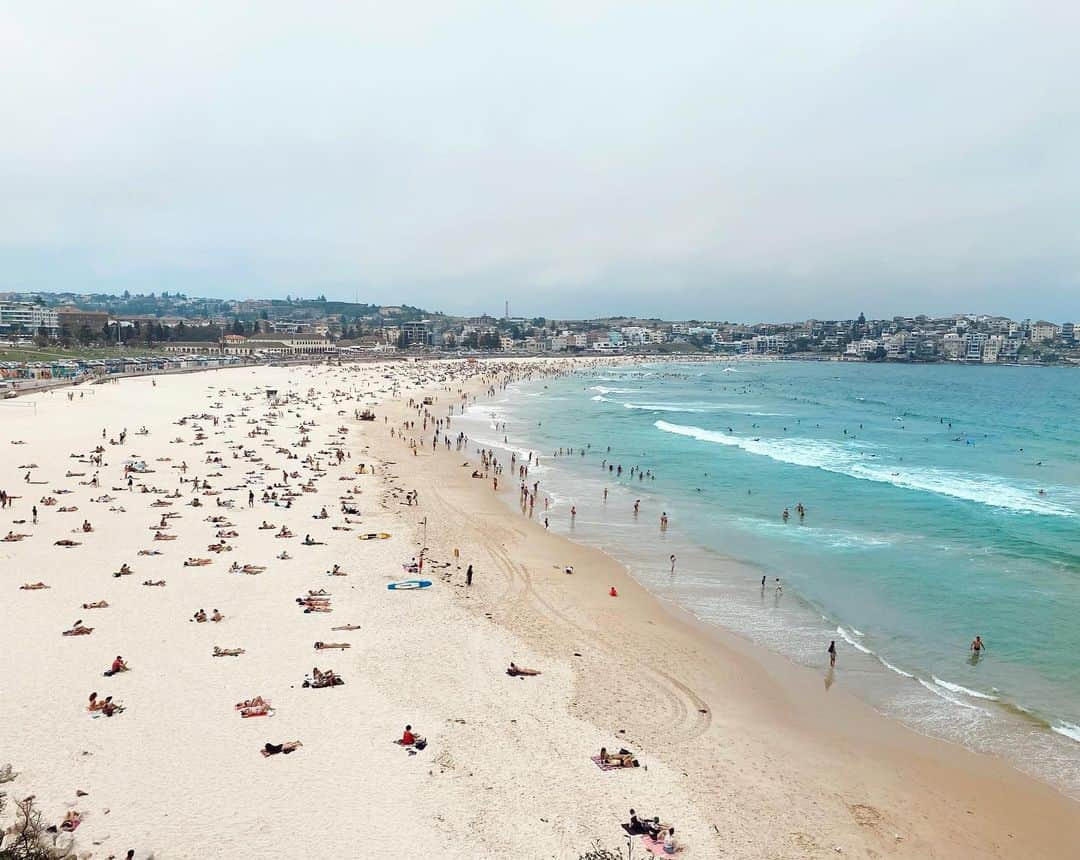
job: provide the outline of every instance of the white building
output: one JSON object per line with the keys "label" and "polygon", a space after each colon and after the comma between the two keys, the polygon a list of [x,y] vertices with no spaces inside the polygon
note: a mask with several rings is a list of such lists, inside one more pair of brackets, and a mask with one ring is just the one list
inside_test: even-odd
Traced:
{"label": "white building", "polygon": [[942,346],[943,352],[946,358],[955,360],[960,358],[964,351],[964,337],[954,332],[950,332],[943,335]]}
{"label": "white building", "polygon": [[294,355],[321,354],[335,352],[336,348],[327,338],[319,336],[313,333],[295,334],[260,333],[251,336],[248,340],[248,344],[254,352],[262,352],[271,355],[289,356]]}
{"label": "white building", "polygon": [[999,359],[1005,339],[1002,335],[991,335],[987,339],[984,345],[982,355],[982,363],[987,364],[995,364]]}
{"label": "white building", "polygon": [[981,362],[983,357],[983,352],[988,338],[987,334],[980,332],[967,332],[963,337],[964,347],[963,357],[965,361]]}
{"label": "white building", "polygon": [[1043,321],[1039,321],[1031,325],[1031,340],[1036,343],[1055,340],[1059,334],[1059,327],[1055,324]]}
{"label": "white building", "polygon": [[32,303],[0,301],[0,333],[9,334],[22,334],[28,336],[36,335],[43,326],[51,337],[59,333],[59,323],[57,311],[53,308],[45,307]]}

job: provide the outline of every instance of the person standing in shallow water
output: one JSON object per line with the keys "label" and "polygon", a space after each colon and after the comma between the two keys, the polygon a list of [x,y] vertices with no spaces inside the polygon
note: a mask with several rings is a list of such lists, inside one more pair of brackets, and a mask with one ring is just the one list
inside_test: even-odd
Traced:
{"label": "person standing in shallow water", "polygon": [[830,668],[835,667],[837,652],[835,640],[831,640],[829,648],[828,646],[827,653],[829,654],[830,664]]}

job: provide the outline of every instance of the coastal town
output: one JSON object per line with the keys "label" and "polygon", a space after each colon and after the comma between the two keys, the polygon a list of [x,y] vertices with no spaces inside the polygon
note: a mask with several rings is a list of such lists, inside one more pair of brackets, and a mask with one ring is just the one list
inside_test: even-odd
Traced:
{"label": "coastal town", "polygon": [[[459,317],[417,308],[312,299],[219,300],[164,293],[158,295],[46,293],[0,293],[0,358],[7,379],[27,375],[31,365],[47,366],[50,373],[83,372],[87,362],[138,363],[267,361],[322,356],[345,358],[386,357],[394,353],[540,355],[544,354],[651,355],[713,354],[719,356],[843,361],[996,364],[1080,364],[1079,323],[1009,318],[981,313],[868,319],[862,314],[850,319],[744,323],[698,320],[669,321],[631,317],[573,320],[511,316],[509,301],[502,316]],[[112,354],[96,354],[112,346]]]}

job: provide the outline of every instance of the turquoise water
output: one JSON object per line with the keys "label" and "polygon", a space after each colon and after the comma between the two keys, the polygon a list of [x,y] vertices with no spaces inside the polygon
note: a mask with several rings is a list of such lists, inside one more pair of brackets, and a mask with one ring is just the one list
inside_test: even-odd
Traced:
{"label": "turquoise water", "polygon": [[[835,639],[841,652],[836,678],[886,712],[921,730],[1004,756],[1080,796],[1080,372],[1068,369],[782,362],[669,364],[603,369],[513,387],[500,402],[475,408],[464,428],[477,442],[536,452],[541,459],[528,478],[542,483],[534,517],[549,517],[550,527],[606,549],[629,565],[633,574],[653,591],[810,666],[824,667],[828,640]],[[967,646],[978,633],[988,645],[982,660],[971,660]],[[671,523],[664,532],[658,522],[665,510]],[[623,466],[621,478],[606,466]]]}

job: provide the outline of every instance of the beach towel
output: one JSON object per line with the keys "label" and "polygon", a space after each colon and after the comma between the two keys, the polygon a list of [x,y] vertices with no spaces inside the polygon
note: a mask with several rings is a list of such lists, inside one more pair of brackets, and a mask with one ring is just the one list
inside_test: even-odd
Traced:
{"label": "beach towel", "polygon": [[642,843],[646,851],[650,854],[660,857],[670,857],[681,853],[682,849],[677,847],[673,853],[668,853],[663,846],[663,842],[655,839],[648,835],[642,835]]}

